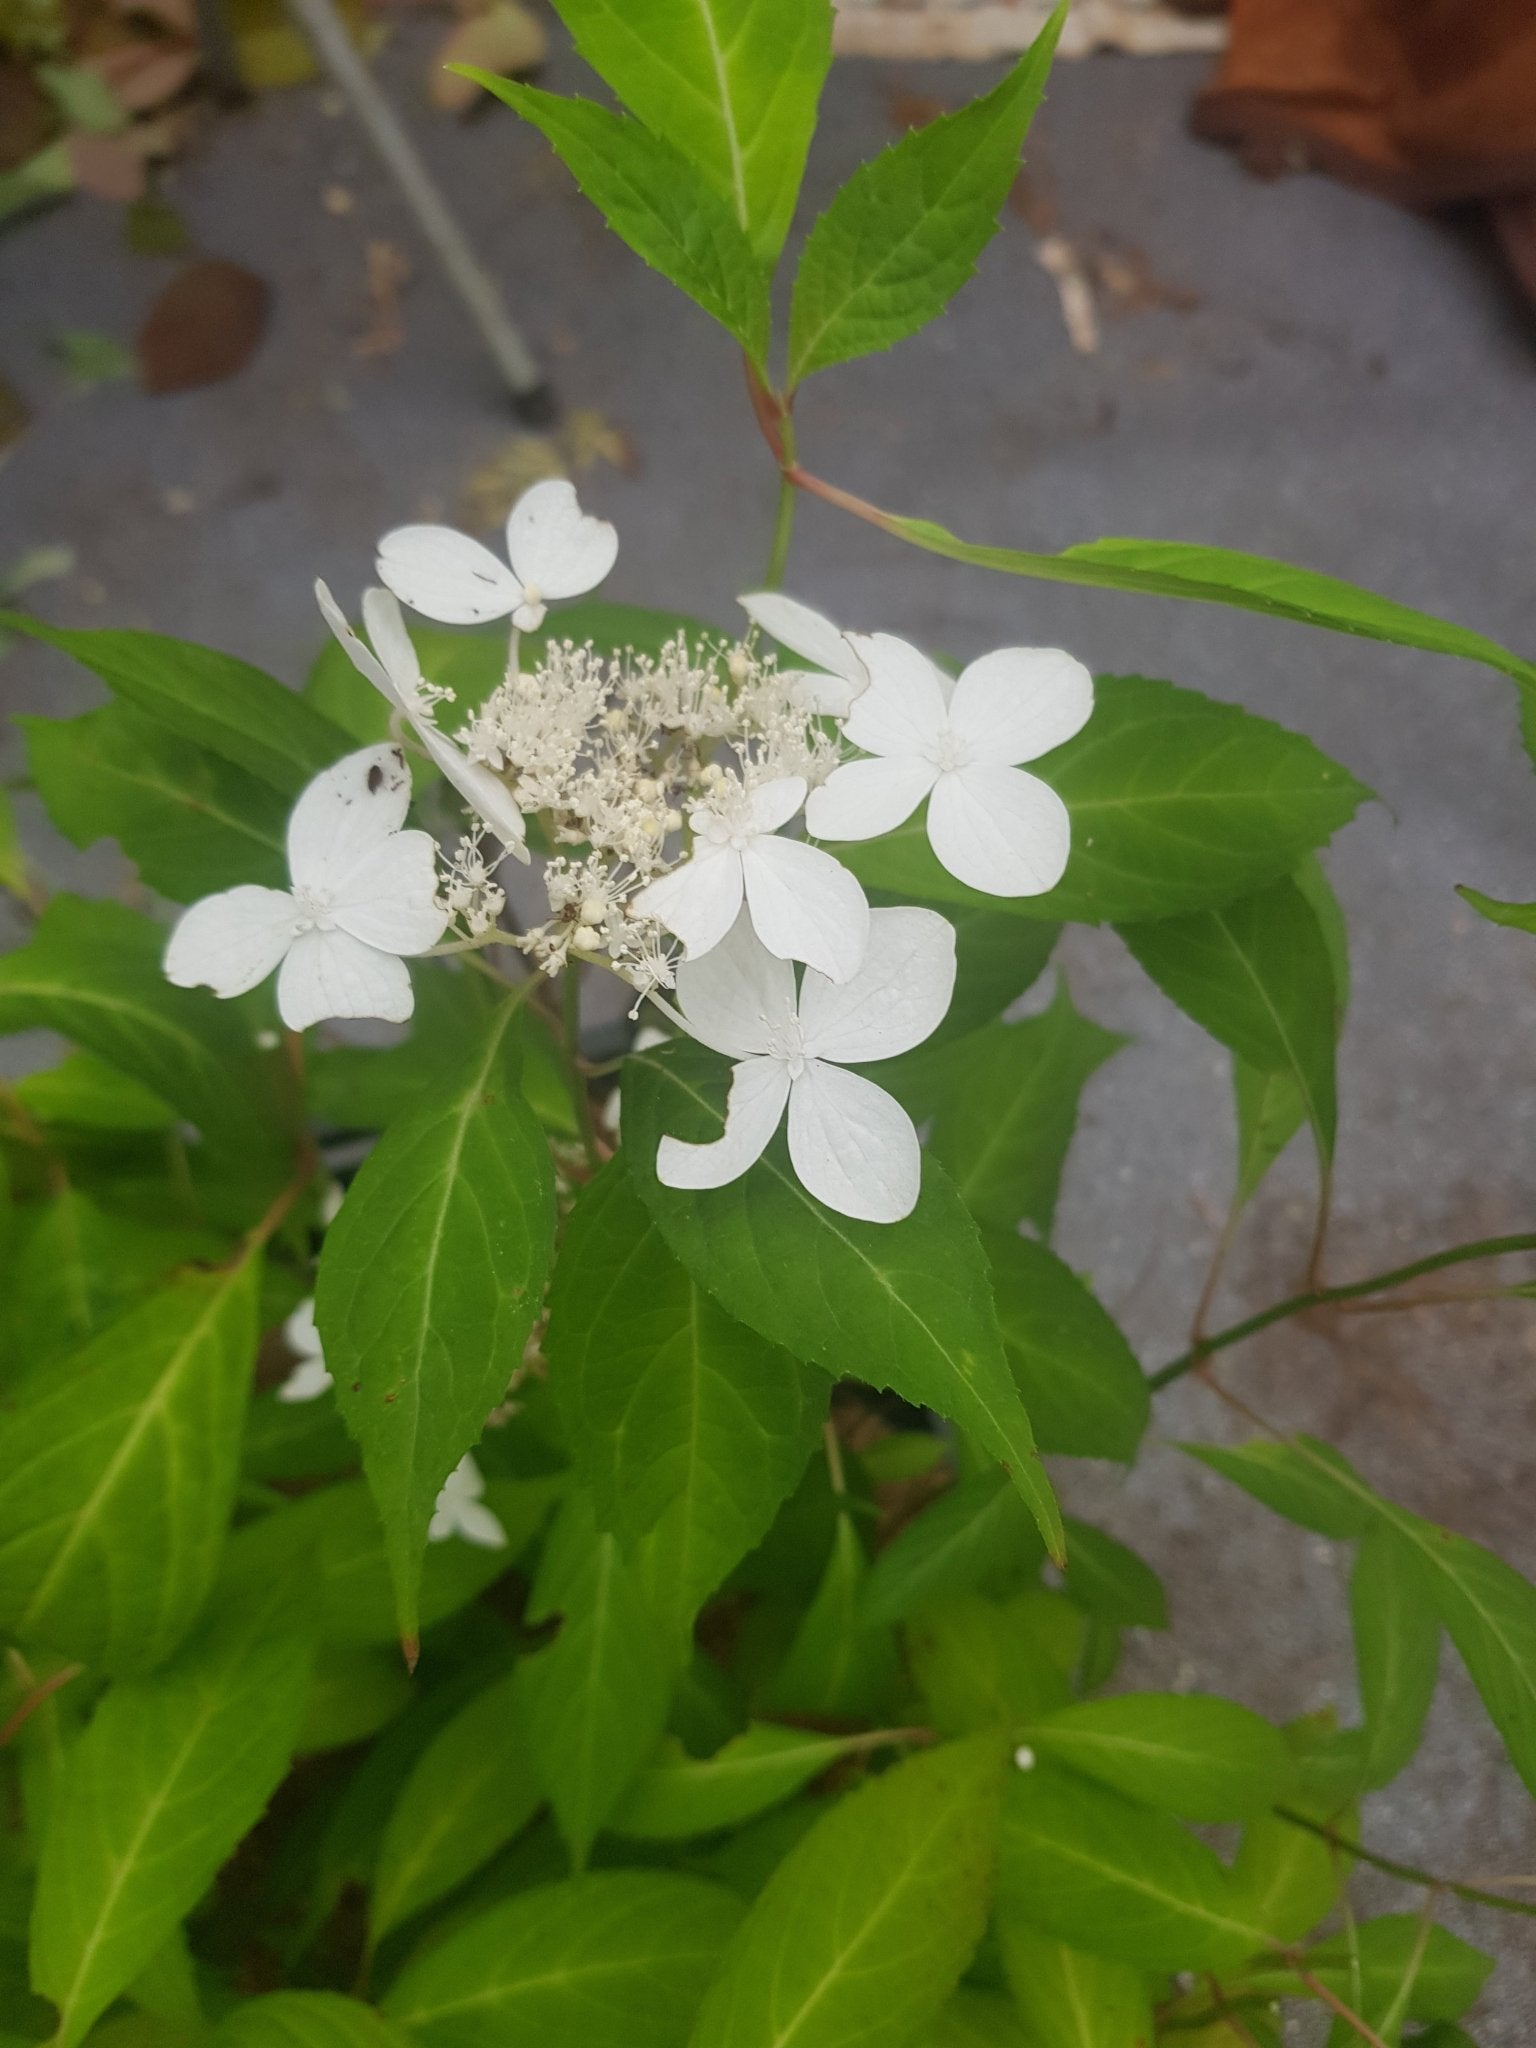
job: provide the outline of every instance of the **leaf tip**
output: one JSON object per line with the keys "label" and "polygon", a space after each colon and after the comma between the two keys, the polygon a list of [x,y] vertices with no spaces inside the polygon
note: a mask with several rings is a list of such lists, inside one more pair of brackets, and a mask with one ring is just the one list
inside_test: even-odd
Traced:
{"label": "leaf tip", "polygon": [[400,1645],[404,1661],[409,1674],[414,1675],[419,1660],[420,1650],[419,1633],[413,1632],[401,1632]]}

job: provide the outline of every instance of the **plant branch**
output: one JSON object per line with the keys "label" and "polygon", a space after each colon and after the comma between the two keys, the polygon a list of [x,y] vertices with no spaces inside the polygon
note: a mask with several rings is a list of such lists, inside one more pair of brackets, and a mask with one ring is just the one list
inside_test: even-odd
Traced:
{"label": "plant branch", "polygon": [[1317,1308],[1338,1304],[1400,1287],[1420,1277],[1455,1265],[1525,1251],[1536,1251],[1536,1234],[1530,1232],[1482,1240],[1453,1247],[1358,1282],[1336,1287],[1314,1288],[1286,1299],[1202,1340],[1148,1378],[1153,1391],[1179,1380],[1202,1364],[1206,1358],[1280,1321]]}
{"label": "plant branch", "polygon": [[1329,2007],[1370,2048],[1388,2048],[1380,2034],[1340,1998],[1314,1973],[1304,1966],[1298,1953],[1287,1952],[1286,1961],[1296,1976],[1314,1996]]}
{"label": "plant branch", "polygon": [[1316,1821],[1289,1807],[1277,1806],[1273,1809],[1276,1816],[1288,1824],[1313,1834],[1344,1855],[1356,1859],[1401,1881],[1448,1893],[1468,1903],[1482,1905],[1536,1919],[1536,1904],[1507,1898],[1478,1886],[1441,1877],[1412,1865],[1382,1856],[1343,1834],[1329,1824]]}
{"label": "plant branch", "polygon": [[580,969],[568,964],[562,976],[563,1010],[562,1044],[567,1068],[567,1078],[581,1141],[590,1168],[594,1173],[604,1161],[598,1140],[589,1085],[581,1070],[580,1037]]}
{"label": "plant branch", "polygon": [[65,1665],[35,1686],[22,1701],[0,1729],[0,1750],[8,1747],[15,1739],[32,1715],[54,1695],[84,1671],[84,1664],[74,1663]]}

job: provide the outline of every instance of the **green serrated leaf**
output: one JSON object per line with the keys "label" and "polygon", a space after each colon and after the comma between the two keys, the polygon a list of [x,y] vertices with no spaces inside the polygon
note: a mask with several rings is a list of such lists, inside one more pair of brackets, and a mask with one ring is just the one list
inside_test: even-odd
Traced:
{"label": "green serrated leaf", "polygon": [[1044,1453],[1133,1461],[1150,1416],[1150,1398],[1144,1374],[1122,1333],[1081,1279],[1043,1244],[1009,1233],[986,1231],[982,1234],[991,1265],[994,1294],[1007,1358]]}
{"label": "green serrated leaf", "polygon": [[1339,1013],[1333,957],[1316,912],[1298,884],[1288,876],[1251,895],[1188,917],[1120,926],[1120,936],[1149,975],[1175,1003],[1252,1070],[1286,1075],[1299,1095],[1325,1169],[1332,1160],[1337,1125],[1336,1042]]}
{"label": "green serrated leaf", "polygon": [[178,1110],[223,1159],[240,1165],[253,1207],[259,1208],[287,1173],[286,1118],[275,1101],[276,1069],[256,1054],[240,1014],[205,992],[172,989],[160,970],[165,934],[152,921],[118,904],[58,895],[50,902],[27,944],[0,961],[0,1033],[49,1027],[132,1077]]}
{"label": "green serrated leaf", "polygon": [[1044,1764],[1010,1773],[1004,1798],[999,1893],[999,1923],[1020,1922],[1076,1947],[1151,1970],[1228,1969],[1262,1944],[1263,1937],[1240,1918],[1237,1892],[1216,1856],[1170,1816],[1153,1811],[1109,1789]]}
{"label": "green serrated leaf", "polygon": [[993,1602],[976,1595],[949,1595],[909,1622],[904,1630],[908,1664],[933,1726],[946,1735],[990,1728],[1015,1729],[1068,1703],[1072,1696],[1071,1674],[1082,1640],[1082,1619],[1066,1608],[1067,1621],[1076,1625],[1076,1634],[1064,1658],[1052,1633],[1057,1596],[1041,1592]]}
{"label": "green serrated leaf", "polygon": [[664,1132],[693,1140],[718,1138],[723,1122],[723,1062],[697,1047],[680,1043],[628,1059],[624,1079],[624,1151],[631,1177],[675,1256],[732,1316],[803,1359],[836,1375],[846,1372],[946,1413],[1006,1465],[1056,1555],[1061,1551],[1060,1517],[1004,1359],[980,1240],[954,1189],[931,1158],[924,1158],[922,1195],[912,1216],[894,1225],[867,1224],[835,1214],[806,1193],[790,1168],[781,1134],[750,1173],[726,1188],[694,1193],[663,1188],[653,1172],[657,1146]]}
{"label": "green serrated leaf", "polygon": [[364,1468],[387,1531],[402,1636],[415,1636],[422,1550],[437,1494],[507,1389],[541,1305],[555,1229],[553,1178],[546,1144],[519,1091],[507,1036],[518,1009],[515,996],[503,1004],[466,1060],[440,1075],[415,1112],[393,1124],[363,1166],[325,1240],[316,1286],[316,1313],[343,1418],[362,1447]]}
{"label": "green serrated leaf", "polygon": [[245,1399],[255,1355],[257,1260],[219,1270],[183,1274],[24,1392],[0,1424],[0,1624],[17,1636],[119,1671],[142,1672],[162,1662],[185,1636],[213,1584],[234,1492]]}
{"label": "green serrated leaf", "polygon": [[739,1900],[719,1886],[664,1872],[611,1871],[523,1892],[460,1926],[410,1962],[384,2001],[384,2011],[425,2048],[531,2048],[536,2044],[579,2043],[582,2048],[683,2048],[694,2013],[741,1913]]}
{"label": "green serrated leaf", "polygon": [[606,1824],[611,1832],[632,1839],[663,1841],[684,1840],[737,1826],[784,1802],[861,1744],[859,1737],[840,1737],[755,1721],[710,1756],[691,1757],[675,1738],[666,1738],[656,1758],[638,1776]]}
{"label": "green serrated leaf", "polygon": [[226,2014],[213,2036],[215,2048],[406,2048],[407,2036],[372,2007],[330,1991],[282,1991],[243,2001]]}
{"label": "green serrated leaf", "polygon": [[990,1025],[953,1045],[935,1086],[936,1103],[928,1150],[950,1173],[965,1204],[980,1224],[1002,1231],[1013,1231],[1024,1218],[1048,1235],[1083,1087],[1094,1072],[1127,1041],[1077,1012],[1063,978],[1049,1009],[1037,1017]]}
{"label": "green serrated leaf", "polygon": [[1368,639],[1479,662],[1509,676],[1521,686],[1523,706],[1536,699],[1536,666],[1483,635],[1403,605],[1340,579],[1260,556],[1194,543],[1107,538],[1077,545],[1053,555],[964,542],[932,521],[882,513],[878,522],[885,530],[914,545],[953,560],[1002,572],[1085,586],[1220,604]]}
{"label": "green serrated leaf", "polygon": [[113,703],[74,719],[21,718],[32,777],[55,825],[72,844],[83,849],[106,837],[117,840],[148,886],[179,903],[243,883],[287,886],[284,840],[288,803],[269,783],[197,747],[125,705]]}
{"label": "green serrated leaf", "polygon": [[977,260],[996,229],[998,213],[1019,169],[1019,155],[1044,89],[1067,7],[1063,3],[1017,66],[986,96],[914,130],[855,173],[820,216],[807,239],[796,277],[790,325],[789,387],[833,364],[890,347],[936,318],[974,271]]}
{"label": "green serrated leaf", "polygon": [[1279,1730],[1248,1710],[1225,1699],[1193,1694],[1131,1693],[1074,1703],[1027,1727],[1024,1739],[1037,1754],[1113,1788],[1136,1801],[1200,1822],[1246,1819],[1266,1811],[1289,1790],[1294,1773],[1290,1753]]}
{"label": "green serrated leaf", "polygon": [[1055,1941],[1011,1914],[1000,1917],[998,1931],[1003,1962],[1015,2006],[1031,2048],[1143,2048],[1155,2038],[1146,1977],[1132,1965],[1083,1952]]}
{"label": "green serrated leaf", "polygon": [[825,1408],[826,1388],[795,1357],[730,1318],[672,1257],[655,1222],[617,1159],[582,1190],[571,1213],[553,1286],[545,1351],[557,1400],[601,1526],[614,1531],[639,1567],[652,1607],[679,1651],[686,1653],[696,1612],[746,1553],[760,1541],[802,1472]]}
{"label": "green serrated leaf", "polygon": [[1364,1721],[1364,1782],[1371,1790],[1386,1784],[1404,1768],[1416,1752],[1438,1679],[1440,1631],[1431,1584],[1414,1546],[1387,1523],[1369,1529],[1360,1544],[1350,1584],[1350,1603]]}
{"label": "green serrated leaf", "polygon": [[793,215],[819,96],[831,57],[831,14],[825,0],[777,0],[769,7],[748,0],[560,0],[559,11],[580,52],[645,126],[674,146],[728,206],[762,262],[771,264],[781,248]]}
{"label": "green serrated leaf", "polygon": [[1131,922],[1181,915],[1240,897],[1282,877],[1350,820],[1370,792],[1307,739],[1250,713],[1163,681],[1126,676],[1097,678],[1094,715],[1074,739],[1030,767],[1062,796],[1072,820],[1072,853],[1058,887],[1040,896],[1009,899],[980,896],[946,873],[931,852],[922,811],[882,839],[838,851],[866,883],[934,903],[984,904],[1017,916],[1057,920]]}
{"label": "green serrated leaf", "polygon": [[374,1947],[390,1930],[445,1895],[484,1864],[529,1822],[544,1796],[530,1766],[516,1709],[514,1672],[479,1694],[434,1737],[411,1771],[392,1810],[370,1889],[369,1928]]}
{"label": "green serrated leaf", "polygon": [[0,613],[0,627],[32,636],[69,654],[99,676],[116,695],[168,731],[247,771],[285,796],[296,796],[308,781],[348,751],[348,735],[300,697],[252,665],[197,644],[143,631],[55,628],[25,613]]}
{"label": "green serrated leaf", "polygon": [[665,1724],[668,1705],[668,1662],[634,1571],[626,1562],[617,1538],[598,1530],[588,1494],[573,1488],[551,1532],[528,1606],[531,1621],[560,1616],[560,1629],[552,1644],[519,1664],[514,1694],[534,1766],[575,1864],[584,1865],[594,1837],[654,1749]]}
{"label": "green serrated leaf", "polygon": [[1117,1626],[1165,1629],[1169,1626],[1165,1594],[1159,1576],[1129,1548],[1096,1527],[1069,1517],[1067,1521],[1068,1555],[1062,1585],[1070,1601],[1095,1618]]}
{"label": "green serrated leaf", "polygon": [[119,1682],[109,1690],[74,1748],[42,1850],[31,1936],[32,1983],[60,2008],[59,2048],[75,2048],[100,2012],[131,1983],[192,1907],[261,1811],[285,1771],[307,1698],[310,1650],[302,1634],[254,1639],[246,1616],[228,1613],[152,1677]]}
{"label": "green serrated leaf", "polygon": [[735,338],[760,371],[768,348],[770,315],[768,275],[733,210],[673,147],[633,120],[585,100],[554,95],[471,66],[455,66],[539,128],[609,224],[643,260],[666,276]]}
{"label": "green serrated leaf", "polygon": [[841,1801],[814,1826],[774,1873],[735,1938],[698,2017],[691,2048],[845,2048],[880,2038],[895,2048],[921,2032],[949,1997],[981,1936],[990,1906],[996,1850],[997,1791],[1005,1753],[995,1736],[982,1736],[911,1758]]}

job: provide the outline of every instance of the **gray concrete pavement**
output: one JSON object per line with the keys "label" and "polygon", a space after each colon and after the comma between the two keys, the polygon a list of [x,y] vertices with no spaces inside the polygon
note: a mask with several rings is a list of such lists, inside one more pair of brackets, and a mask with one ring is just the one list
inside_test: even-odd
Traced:
{"label": "gray concrete pavement", "polygon": [[[1198,64],[1103,59],[1058,73],[1030,161],[1070,236],[1112,235],[1198,304],[1107,320],[1098,356],[1075,356],[1025,222],[1012,215],[950,319],[887,357],[815,380],[799,410],[804,459],[848,487],[979,537],[1043,548],[1111,532],[1217,540],[1327,568],[1526,647],[1536,646],[1536,345],[1472,238],[1312,179],[1264,188],[1183,133]],[[351,127],[302,90],[222,121],[174,175],[174,197],[209,252],[250,264],[276,289],[271,333],[236,382],[154,402],[123,386],[69,393],[43,344],[63,327],[130,334],[164,268],[122,253],[113,213],[83,201],[0,240],[0,367],[33,401],[37,421],[0,473],[0,563],[45,540],[74,545],[80,573],[39,600],[68,622],[139,623],[219,644],[297,678],[319,641],[309,580],[359,586],[378,531],[422,511],[455,513],[466,478],[512,431],[491,373]],[[891,628],[968,655],[1007,640],[1061,641],[1101,668],[1165,674],[1303,727],[1381,794],[1329,860],[1353,930],[1355,995],[1345,1040],[1333,1276],[1351,1278],[1448,1241],[1529,1226],[1536,1211],[1536,943],[1479,923],[1451,892],[1456,881],[1536,897],[1536,779],[1518,747],[1510,687],[1471,667],[1211,610],[1015,582],[922,557],[815,504],[802,512],[789,586],[855,626]],[[622,551],[608,594],[731,620],[731,597],[761,574],[775,490],[727,343],[609,235],[510,115],[458,127],[422,111],[423,40],[397,36],[383,67],[569,404],[598,407],[634,437],[639,473],[593,472],[583,494],[621,527]],[[1382,1488],[1536,1570],[1536,1330],[1521,1305],[1292,1323],[1234,1357],[1233,1382],[1266,1415],[1332,1436]],[[1152,1364],[1179,1349],[1227,1195],[1232,1137],[1223,1059],[1147,985],[1109,934],[1074,932],[1064,952],[1077,1001],[1137,1040],[1092,1082],[1064,1199],[1061,1237]],[[1178,1634],[1133,1650],[1135,1674],[1222,1687],[1277,1715],[1351,1697],[1340,1558],[1161,1446],[1129,1479],[1077,1470],[1064,1483],[1169,1575]],[[1374,1842],[1447,1873],[1536,1870],[1533,1813],[1460,1671],[1449,1672],[1422,1759],[1367,1812]],[[836,73],[809,183],[812,200],[888,138],[893,91],[960,99],[981,80],[948,67],[906,74],[848,63]],[[1304,1258],[1311,1174],[1298,1146],[1254,1205],[1217,1306],[1221,1320],[1290,1290]],[[1483,1916],[1471,1930],[1505,1961],[1476,2029],[1486,2048],[1536,2039],[1536,1967],[1523,1923]],[[367,238],[393,239],[418,263],[398,354],[361,363]],[[53,657],[22,648],[0,663],[6,710],[85,706],[93,686]],[[1166,1438],[1234,1433],[1211,1397],[1188,1387],[1158,1411]],[[344,216],[322,202],[334,184],[357,198]],[[560,59],[550,82],[576,85],[580,67]]]}

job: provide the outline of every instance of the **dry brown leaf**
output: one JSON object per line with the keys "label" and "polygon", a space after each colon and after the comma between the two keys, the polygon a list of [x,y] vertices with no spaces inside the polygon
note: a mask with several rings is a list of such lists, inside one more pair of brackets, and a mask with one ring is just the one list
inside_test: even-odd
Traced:
{"label": "dry brown leaf", "polygon": [[366,254],[368,285],[372,314],[369,326],[354,344],[353,354],[364,359],[395,353],[404,343],[405,332],[400,312],[400,294],[412,274],[409,261],[398,247],[387,240],[369,239]]}
{"label": "dry brown leaf", "polygon": [[108,86],[122,106],[131,113],[150,111],[173,98],[193,79],[201,59],[194,45],[163,40],[137,40],[125,42],[86,61],[88,67]]}
{"label": "dry brown leaf", "polygon": [[236,374],[254,353],[264,329],[270,292],[263,280],[236,264],[201,258],[185,266],[157,298],[137,337],[136,349],[141,387],[150,393],[166,393],[217,382]]}
{"label": "dry brown leaf", "polygon": [[17,167],[38,152],[59,132],[60,120],[58,108],[24,64],[0,61],[0,172]]}
{"label": "dry brown leaf", "polygon": [[102,135],[76,131],[67,138],[67,147],[76,185],[82,190],[96,197],[115,202],[130,202],[141,196],[146,186],[145,158],[135,138],[125,135]]}
{"label": "dry brown leaf", "polygon": [[544,434],[516,433],[468,478],[461,498],[465,522],[485,531],[499,526],[522,493],[540,480],[580,476],[602,462],[630,476],[639,470],[639,455],[630,433],[593,408],[577,408],[568,413],[553,432]]}
{"label": "dry brown leaf", "polygon": [[560,434],[570,463],[568,473],[582,474],[601,461],[627,475],[635,475],[639,467],[638,451],[629,432],[595,409],[575,408],[567,415]]}
{"label": "dry brown leaf", "polygon": [[548,37],[542,21],[516,0],[493,0],[491,7],[458,23],[436,50],[427,88],[433,105],[448,112],[464,113],[484,100],[483,90],[473,82],[443,68],[452,64],[470,64],[508,77],[535,70],[547,57]]}

